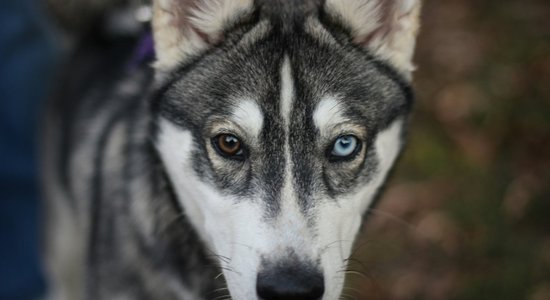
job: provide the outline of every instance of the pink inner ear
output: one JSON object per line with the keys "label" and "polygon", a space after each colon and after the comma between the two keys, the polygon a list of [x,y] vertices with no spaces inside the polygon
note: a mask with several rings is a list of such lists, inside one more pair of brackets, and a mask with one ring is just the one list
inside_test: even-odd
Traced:
{"label": "pink inner ear", "polygon": [[204,42],[209,45],[213,45],[219,42],[220,42],[220,37],[213,37],[208,35],[202,31],[198,29],[193,26],[191,26],[191,27]]}
{"label": "pink inner ear", "polygon": [[397,24],[393,24],[396,20],[395,15],[398,9],[396,1],[392,0],[378,0],[378,6],[380,17],[380,22],[379,27],[368,35],[363,37],[358,38],[354,41],[358,44],[364,47],[368,47],[374,39],[385,39],[391,32]]}
{"label": "pink inner ear", "polygon": [[174,18],[171,25],[177,28],[179,28],[183,35],[190,31],[195,33],[202,40],[208,45],[214,44],[218,41],[219,37],[212,37],[202,31],[193,24],[190,19],[192,16],[193,11],[200,9],[200,2],[209,0],[170,0],[174,2],[172,5],[174,10],[167,12],[174,16]]}

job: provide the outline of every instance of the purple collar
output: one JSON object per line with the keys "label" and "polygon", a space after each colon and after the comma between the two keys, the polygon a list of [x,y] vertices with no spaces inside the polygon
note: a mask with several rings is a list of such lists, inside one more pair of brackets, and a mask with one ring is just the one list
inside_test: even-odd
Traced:
{"label": "purple collar", "polygon": [[133,54],[131,59],[129,63],[129,69],[134,70],[142,66],[151,62],[155,59],[155,53],[153,36],[152,36],[152,31],[148,30],[143,33],[136,46]]}

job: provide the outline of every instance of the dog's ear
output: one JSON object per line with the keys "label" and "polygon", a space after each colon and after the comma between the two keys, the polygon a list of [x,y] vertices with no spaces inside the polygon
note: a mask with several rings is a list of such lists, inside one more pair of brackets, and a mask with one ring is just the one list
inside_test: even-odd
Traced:
{"label": "dog's ear", "polygon": [[409,79],[414,67],[412,60],[416,38],[419,26],[420,0],[326,0],[324,9],[334,20],[348,29],[354,42],[368,49],[376,55],[388,61]]}
{"label": "dog's ear", "polygon": [[153,32],[157,59],[155,66],[158,70],[168,71],[180,64],[190,57],[198,54],[222,39],[224,30],[243,14],[251,13],[253,6],[253,0],[153,0]]}

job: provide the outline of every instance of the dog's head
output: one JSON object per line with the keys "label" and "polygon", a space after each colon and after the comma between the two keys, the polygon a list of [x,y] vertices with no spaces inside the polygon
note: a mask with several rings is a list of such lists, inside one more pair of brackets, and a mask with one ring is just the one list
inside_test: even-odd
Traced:
{"label": "dog's head", "polygon": [[324,1],[242,0],[157,0],[154,7],[154,32],[157,55],[157,78],[163,89],[155,103],[157,127],[156,144],[178,198],[187,216],[209,248],[221,257],[220,262],[233,299],[337,299],[343,286],[345,265],[364,215],[399,154],[411,99],[408,82],[413,68],[411,60],[418,26],[419,0],[328,0]]}

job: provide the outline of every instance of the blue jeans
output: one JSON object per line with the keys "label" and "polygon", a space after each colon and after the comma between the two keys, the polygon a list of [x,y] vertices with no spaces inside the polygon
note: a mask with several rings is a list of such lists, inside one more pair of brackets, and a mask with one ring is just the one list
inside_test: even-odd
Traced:
{"label": "blue jeans", "polygon": [[36,131],[40,112],[52,81],[56,55],[55,48],[47,30],[47,25],[39,7],[42,1],[24,0],[1,0],[0,5],[0,300],[37,299],[44,291],[45,287],[41,272],[39,256],[40,206],[37,179],[36,145],[37,137]]}

